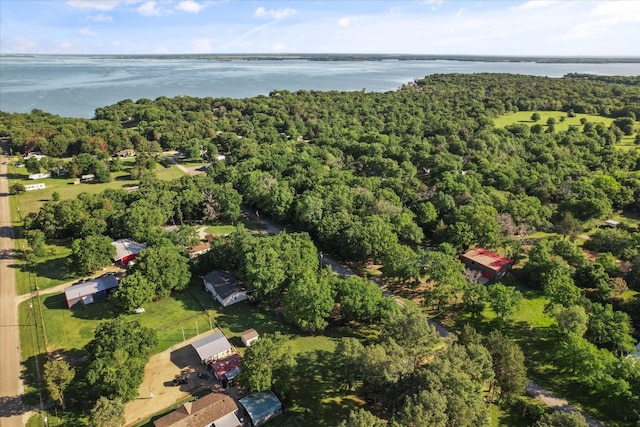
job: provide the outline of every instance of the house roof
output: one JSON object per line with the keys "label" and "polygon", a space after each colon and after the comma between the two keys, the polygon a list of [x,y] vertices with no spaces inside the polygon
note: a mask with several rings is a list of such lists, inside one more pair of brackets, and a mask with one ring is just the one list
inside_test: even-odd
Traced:
{"label": "house roof", "polygon": [[213,270],[203,277],[203,280],[213,286],[216,293],[220,298],[225,299],[234,294],[234,293],[246,291],[246,287],[238,279],[235,275],[218,270]]}
{"label": "house roof", "polygon": [[213,334],[192,343],[191,346],[194,348],[201,360],[205,360],[212,356],[222,353],[232,348],[231,343],[227,339],[222,332],[217,332]]}
{"label": "house roof", "polygon": [[207,250],[211,248],[211,244],[208,242],[200,242],[200,243],[196,245],[189,249],[189,253],[194,253]]}
{"label": "house roof", "polygon": [[121,239],[116,241],[112,242],[112,244],[116,249],[116,255],[114,258],[115,261],[119,261],[128,256],[137,254],[147,247],[145,243],[139,243],[129,239]]}
{"label": "house roof", "polygon": [[117,287],[118,283],[114,275],[109,274],[104,276],[77,284],[65,289],[65,294],[67,301],[78,298],[82,298],[86,296],[95,294],[101,291]]}
{"label": "house roof", "polygon": [[282,408],[282,404],[272,391],[263,391],[254,393],[253,393],[239,400],[239,402],[245,409],[251,419],[254,423],[258,420],[260,420],[266,417],[270,414]]}
{"label": "house roof", "polygon": [[226,358],[211,363],[211,367],[214,372],[218,378],[222,378],[225,375],[239,369],[242,358],[239,354],[236,353]]}
{"label": "house roof", "polygon": [[491,251],[481,248],[474,248],[476,249],[471,249],[465,253],[462,257],[475,262],[483,266],[495,271],[500,271],[504,267],[512,263],[512,260],[508,259],[497,254]]}
{"label": "house roof", "polygon": [[248,341],[252,339],[258,338],[259,336],[258,332],[254,329],[253,328],[245,331],[241,334],[241,339],[245,341]]}
{"label": "house roof", "polygon": [[157,427],[201,427],[209,424],[215,422],[216,427],[237,427],[241,425],[234,413],[239,409],[236,403],[231,396],[220,393],[211,393],[197,400],[185,403],[177,409],[161,418],[157,419],[153,424]]}

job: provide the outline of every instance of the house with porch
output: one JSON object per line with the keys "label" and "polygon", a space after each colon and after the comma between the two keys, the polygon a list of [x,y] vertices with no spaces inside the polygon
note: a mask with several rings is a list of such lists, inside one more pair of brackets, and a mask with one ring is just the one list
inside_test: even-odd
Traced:
{"label": "house with porch", "polygon": [[247,288],[239,280],[235,275],[226,272],[215,270],[202,277],[205,289],[224,307],[246,300],[248,297]]}
{"label": "house with porch", "polygon": [[480,272],[485,282],[497,282],[510,272],[513,265],[513,261],[507,258],[501,256],[491,251],[481,248],[476,248],[468,250],[468,251],[459,257],[467,269],[478,271]]}
{"label": "house with porch", "polygon": [[185,403],[170,413],[154,421],[154,427],[241,427],[243,424],[238,418],[239,407],[232,397],[222,393],[213,392],[194,401]]}

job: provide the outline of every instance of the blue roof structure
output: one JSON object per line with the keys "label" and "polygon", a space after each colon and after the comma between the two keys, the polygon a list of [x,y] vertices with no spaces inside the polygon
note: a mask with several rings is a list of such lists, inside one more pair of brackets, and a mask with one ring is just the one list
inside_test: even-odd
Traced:
{"label": "blue roof structure", "polygon": [[239,400],[239,402],[244,408],[251,419],[254,427],[259,427],[282,412],[282,405],[276,395],[271,391],[264,391],[253,393]]}

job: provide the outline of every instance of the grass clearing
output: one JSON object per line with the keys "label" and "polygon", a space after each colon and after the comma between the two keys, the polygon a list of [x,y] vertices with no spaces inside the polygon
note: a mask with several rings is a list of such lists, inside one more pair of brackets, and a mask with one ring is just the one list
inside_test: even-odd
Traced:
{"label": "grass clearing", "polygon": [[[574,117],[568,117],[567,112],[557,111],[519,111],[512,113],[508,113],[493,119],[495,127],[500,128],[515,124],[525,124],[531,126],[537,123],[542,125],[545,131],[547,128],[547,120],[552,117],[556,122],[554,125],[556,132],[560,132],[567,131],[570,126],[577,126],[581,131],[583,127],[580,119],[585,119],[589,122],[596,124],[601,122],[604,126],[609,127],[615,119],[596,115],[576,113]],[[634,143],[637,133],[630,135],[624,135],[621,140],[615,147],[622,150],[628,151],[640,147]],[[540,116],[540,120],[534,122],[531,118],[533,113],[538,113]]]}

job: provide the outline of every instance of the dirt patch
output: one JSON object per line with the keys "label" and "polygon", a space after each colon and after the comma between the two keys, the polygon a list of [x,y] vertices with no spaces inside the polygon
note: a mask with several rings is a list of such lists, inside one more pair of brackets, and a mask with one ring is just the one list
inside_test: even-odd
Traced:
{"label": "dirt patch", "polygon": [[[127,404],[125,412],[126,426],[130,426],[161,412],[187,399],[194,394],[208,390],[216,392],[224,392],[215,378],[200,362],[195,352],[191,347],[191,343],[211,333],[211,331],[207,331],[151,357],[145,368],[145,373],[143,382],[139,388],[137,398]],[[186,375],[190,375],[186,384],[173,385],[173,379]],[[243,393],[237,389],[231,389],[226,392],[236,397],[241,397]],[[198,378],[197,372],[205,372],[210,375],[208,379]]]}

